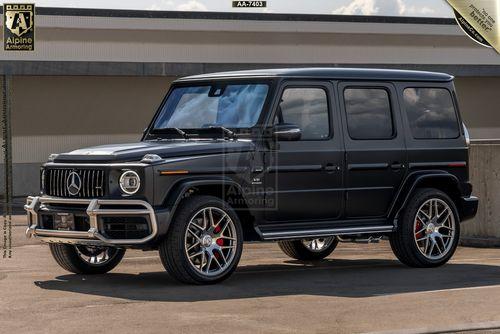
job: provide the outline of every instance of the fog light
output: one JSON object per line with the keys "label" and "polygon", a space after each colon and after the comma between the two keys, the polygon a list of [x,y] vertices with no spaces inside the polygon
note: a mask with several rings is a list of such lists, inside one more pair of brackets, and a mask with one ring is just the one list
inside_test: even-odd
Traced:
{"label": "fog light", "polygon": [[125,193],[130,195],[134,194],[139,190],[140,186],[140,178],[138,174],[136,172],[132,171],[125,171],[121,176],[119,182],[121,190]]}

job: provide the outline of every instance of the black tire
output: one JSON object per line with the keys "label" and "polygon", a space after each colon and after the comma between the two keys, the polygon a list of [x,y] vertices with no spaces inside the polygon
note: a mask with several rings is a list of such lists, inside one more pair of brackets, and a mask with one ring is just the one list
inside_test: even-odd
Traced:
{"label": "black tire", "polygon": [[[202,195],[196,195],[183,200],[176,212],[166,237],[160,245],[159,250],[160,257],[163,265],[169,274],[175,279],[183,283],[194,284],[213,284],[225,280],[233,273],[237,266],[241,256],[243,245],[243,233],[240,221],[233,209],[225,202],[217,197]],[[236,241],[236,246],[232,260],[228,263],[227,268],[217,275],[208,276],[200,273],[194,268],[189,260],[185,250],[185,239],[186,231],[191,220],[199,211],[210,207],[215,207],[225,212],[230,218],[234,224]]]}
{"label": "black tire", "polygon": [[[448,195],[441,191],[433,188],[422,188],[416,190],[409,201],[398,222],[398,229],[390,235],[390,245],[396,257],[403,263],[411,267],[426,268],[437,267],[446,263],[453,255],[458,245],[460,234],[460,222],[458,212],[454,203]],[[418,246],[415,239],[414,221],[420,206],[430,199],[438,199],[444,201],[451,209],[453,215],[455,232],[454,236],[450,242],[451,247],[443,257],[439,259],[431,259],[423,255]]]}
{"label": "black tire", "polygon": [[76,274],[104,274],[115,268],[121,261],[125,253],[125,249],[109,247],[108,250],[111,254],[109,260],[101,264],[92,264],[84,260],[79,254],[77,248],[83,246],[77,246],[66,244],[51,243],[49,245],[52,255],[55,260],[63,269]]}
{"label": "black tire", "polygon": [[288,256],[294,259],[305,261],[309,261],[320,260],[330,255],[334,251],[338,244],[338,239],[335,237],[331,244],[319,251],[312,251],[305,246],[302,240],[281,241],[277,242],[281,250]]}

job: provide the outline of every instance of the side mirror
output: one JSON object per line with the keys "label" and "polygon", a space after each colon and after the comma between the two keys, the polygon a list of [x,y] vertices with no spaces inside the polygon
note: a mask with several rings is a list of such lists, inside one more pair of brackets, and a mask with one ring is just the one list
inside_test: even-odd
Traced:
{"label": "side mirror", "polygon": [[301,130],[298,126],[293,124],[284,123],[282,124],[278,124],[274,125],[272,130],[273,136],[277,141],[296,141],[300,140],[301,136]]}

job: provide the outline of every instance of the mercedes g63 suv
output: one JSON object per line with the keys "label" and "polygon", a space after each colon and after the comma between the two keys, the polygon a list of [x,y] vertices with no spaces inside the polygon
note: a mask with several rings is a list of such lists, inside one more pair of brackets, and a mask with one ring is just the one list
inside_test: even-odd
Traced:
{"label": "mercedes g63 suv", "polygon": [[218,282],[230,276],[239,262],[244,241],[276,241],[287,256],[304,261],[319,260],[329,255],[341,241],[387,237],[397,258],[411,267],[435,267],[447,262],[456,249],[460,233],[460,223],[476,215],[478,203],[468,179],[468,133],[460,117],[452,76],[439,73],[393,70],[325,68],[304,68],[229,72],[192,76],[176,80],[138,143],[98,146],[50,156],[41,169],[41,194],[27,199],[28,233],[49,244],[52,255],[59,265],[70,272],[81,274],[106,273],[120,262],[127,248],[158,250],[164,268],[179,281],[197,284]]}

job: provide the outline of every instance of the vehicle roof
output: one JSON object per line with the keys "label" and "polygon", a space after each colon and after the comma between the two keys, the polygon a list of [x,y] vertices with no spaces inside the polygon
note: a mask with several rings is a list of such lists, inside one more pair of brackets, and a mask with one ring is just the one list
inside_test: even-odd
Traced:
{"label": "vehicle roof", "polygon": [[277,69],[265,69],[221,72],[196,75],[180,78],[175,82],[196,81],[200,80],[223,79],[254,77],[258,77],[311,78],[330,79],[353,80],[375,80],[398,81],[416,81],[447,82],[451,81],[455,78],[448,74],[444,73],[404,70],[380,69],[356,68],[281,68]]}

